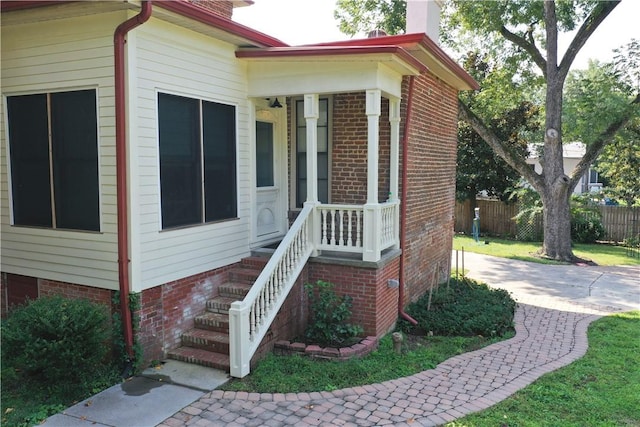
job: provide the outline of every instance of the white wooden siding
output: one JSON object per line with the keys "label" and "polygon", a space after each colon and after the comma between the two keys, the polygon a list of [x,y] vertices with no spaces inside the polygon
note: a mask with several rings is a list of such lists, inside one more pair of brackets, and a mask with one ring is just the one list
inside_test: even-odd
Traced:
{"label": "white wooden siding", "polygon": [[[115,154],[113,52],[113,31],[127,17],[124,11],[106,14],[25,24],[2,26],[2,104],[0,124],[0,137],[2,141],[0,151],[0,218],[2,229],[1,271],[111,289],[118,289],[115,180]],[[100,206],[100,220],[101,232],[95,233],[11,226],[9,188],[5,97],[12,95],[81,89],[96,88],[98,104],[99,183],[101,191]]]}
{"label": "white wooden siding", "polygon": [[[246,92],[246,69],[234,58],[237,47],[153,18],[149,22],[138,28],[135,35],[135,64],[136,99],[131,102],[136,105],[137,144],[131,147],[131,154],[138,169],[131,181],[135,183],[131,196],[137,203],[136,218],[132,218],[132,232],[140,242],[135,245],[132,259],[141,264],[133,270],[132,285],[137,291],[224,266],[237,261],[249,252],[250,183],[249,178],[250,159],[248,102]],[[233,105],[236,107],[238,195],[238,219],[171,230],[161,230],[159,166],[157,118],[157,95],[162,92]]]}

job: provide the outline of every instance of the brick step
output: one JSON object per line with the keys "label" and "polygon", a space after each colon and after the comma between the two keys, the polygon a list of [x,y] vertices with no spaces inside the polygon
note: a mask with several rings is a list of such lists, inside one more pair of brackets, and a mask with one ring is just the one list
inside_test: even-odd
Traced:
{"label": "brick step", "polygon": [[216,353],[196,348],[188,347],[180,347],[169,352],[168,357],[174,360],[201,365],[229,372],[230,370],[230,359],[228,354]]}
{"label": "brick step", "polygon": [[252,286],[251,284],[238,282],[228,282],[223,284],[218,288],[219,296],[224,297],[235,298],[238,300],[242,300],[247,293],[248,293]]}
{"label": "brick step", "polygon": [[197,348],[213,352],[225,354],[229,354],[229,335],[226,333],[201,329],[193,329],[182,334],[181,340],[183,346]]}
{"label": "brick step", "polygon": [[199,315],[194,318],[195,327],[198,329],[221,332],[228,334],[229,330],[229,318],[228,314],[218,313],[207,311]]}
{"label": "brick step", "polygon": [[263,269],[255,268],[235,268],[229,271],[229,280],[233,282],[237,282],[248,283],[253,284]]}
{"label": "brick step", "polygon": [[239,299],[236,297],[227,297],[219,296],[214,298],[207,301],[206,303],[207,311],[215,313],[226,314],[228,315],[229,310],[232,303]]}
{"label": "brick step", "polygon": [[266,265],[271,257],[261,256],[251,256],[241,259],[240,265],[245,268],[249,268],[258,269],[262,270]]}

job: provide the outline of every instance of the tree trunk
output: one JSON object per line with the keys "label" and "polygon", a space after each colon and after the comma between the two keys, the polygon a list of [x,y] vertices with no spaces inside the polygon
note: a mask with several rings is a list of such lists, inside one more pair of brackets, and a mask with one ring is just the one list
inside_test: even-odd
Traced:
{"label": "tree trunk", "polygon": [[570,208],[568,191],[556,191],[546,196],[542,196],[543,208],[543,226],[544,236],[542,252],[544,256],[557,260],[573,262],[576,259],[572,252],[571,241]]}

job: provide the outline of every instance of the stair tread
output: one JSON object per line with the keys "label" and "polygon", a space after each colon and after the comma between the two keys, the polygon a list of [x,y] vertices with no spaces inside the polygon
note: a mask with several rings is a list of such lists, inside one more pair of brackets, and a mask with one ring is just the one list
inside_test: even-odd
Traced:
{"label": "stair tread", "polygon": [[229,315],[225,313],[220,313],[214,312],[206,311],[194,317],[197,319],[216,321],[226,323],[228,323]]}
{"label": "stair tread", "polygon": [[184,361],[191,363],[195,363],[227,370],[228,371],[230,364],[230,358],[228,354],[219,353],[191,347],[180,347],[168,352],[169,357]]}
{"label": "stair tread", "polygon": [[182,336],[186,336],[214,341],[224,343],[229,343],[229,334],[217,331],[212,331],[204,329],[192,329],[185,332]]}

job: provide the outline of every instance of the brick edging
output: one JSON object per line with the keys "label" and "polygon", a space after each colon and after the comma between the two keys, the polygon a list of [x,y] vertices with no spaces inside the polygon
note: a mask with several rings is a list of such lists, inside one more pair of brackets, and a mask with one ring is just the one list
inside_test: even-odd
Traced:
{"label": "brick edging", "polygon": [[348,347],[337,348],[333,347],[321,347],[317,345],[309,345],[300,342],[278,341],[275,343],[274,352],[279,355],[292,355],[296,354],[317,359],[325,359],[343,361],[356,357],[362,357],[367,355],[378,347],[378,339],[374,336],[369,336],[357,343]]}

